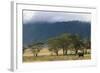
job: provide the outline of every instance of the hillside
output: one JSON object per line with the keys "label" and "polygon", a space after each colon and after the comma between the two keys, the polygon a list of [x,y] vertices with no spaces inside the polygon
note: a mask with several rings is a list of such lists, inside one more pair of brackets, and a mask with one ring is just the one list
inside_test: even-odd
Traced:
{"label": "hillside", "polygon": [[23,44],[26,45],[30,44],[31,42],[40,41],[44,41],[51,37],[54,37],[63,33],[64,33],[79,34],[80,36],[85,37],[90,37],[91,33],[91,23],[87,22],[79,21],[70,21],[66,22],[51,22],[53,23],[47,22],[39,22],[31,23],[23,24]]}

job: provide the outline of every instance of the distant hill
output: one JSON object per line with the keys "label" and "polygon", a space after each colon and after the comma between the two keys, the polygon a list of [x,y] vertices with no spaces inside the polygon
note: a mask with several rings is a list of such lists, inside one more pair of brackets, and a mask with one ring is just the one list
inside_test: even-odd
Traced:
{"label": "distant hill", "polygon": [[54,37],[63,33],[64,33],[79,34],[80,36],[85,37],[90,37],[91,33],[91,23],[87,22],[79,21],[69,21],[65,22],[39,22],[31,23],[23,24],[23,44],[26,45],[32,43],[30,42],[40,41],[44,41],[51,37]]}

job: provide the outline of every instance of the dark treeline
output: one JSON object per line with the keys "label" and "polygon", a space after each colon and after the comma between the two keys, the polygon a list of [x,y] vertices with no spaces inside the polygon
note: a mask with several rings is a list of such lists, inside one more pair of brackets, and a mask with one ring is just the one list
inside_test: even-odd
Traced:
{"label": "dark treeline", "polygon": [[81,35],[75,34],[63,33],[65,34],[62,34],[58,36],[50,38],[48,38],[48,40],[44,43],[45,42],[40,42],[32,43],[30,46],[29,44],[27,48],[23,47],[23,54],[25,51],[25,49],[30,48],[33,53],[34,56],[38,56],[38,52],[39,54],[40,50],[42,50],[42,49],[46,44],[48,48],[48,49],[51,53],[55,53],[58,57],[59,55],[59,51],[62,50],[63,52],[62,56],[63,55],[64,56],[69,54],[67,54],[68,50],[70,50],[74,49],[75,53],[75,55],[84,56],[84,52],[85,54],[84,49],[91,49],[91,43],[90,38],[83,38],[79,36]]}

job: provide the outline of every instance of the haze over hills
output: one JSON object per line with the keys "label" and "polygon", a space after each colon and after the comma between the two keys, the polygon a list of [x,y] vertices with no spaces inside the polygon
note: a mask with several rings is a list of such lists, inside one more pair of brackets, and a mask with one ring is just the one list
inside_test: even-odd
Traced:
{"label": "haze over hills", "polygon": [[91,23],[90,22],[80,21],[63,21],[61,22],[41,22],[29,23],[23,24],[23,44],[26,45],[27,45],[33,42],[40,41],[44,41],[51,37],[54,37],[60,35],[64,33],[77,34],[78,34],[83,37],[85,38],[90,37],[91,33]]}

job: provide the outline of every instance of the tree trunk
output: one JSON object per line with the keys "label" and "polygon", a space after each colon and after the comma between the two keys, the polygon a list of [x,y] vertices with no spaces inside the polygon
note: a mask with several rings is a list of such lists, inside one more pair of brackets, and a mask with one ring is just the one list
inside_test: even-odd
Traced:
{"label": "tree trunk", "polygon": [[76,48],[75,50],[75,54],[77,55],[78,54],[78,50]]}
{"label": "tree trunk", "polygon": [[58,57],[58,51],[59,50],[55,51],[55,52]]}
{"label": "tree trunk", "polygon": [[67,48],[65,51],[65,55],[67,55]]}
{"label": "tree trunk", "polygon": [[64,52],[64,47],[63,50],[63,57],[65,55]]}
{"label": "tree trunk", "polygon": [[37,58],[37,54],[36,52],[36,56]]}

